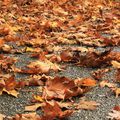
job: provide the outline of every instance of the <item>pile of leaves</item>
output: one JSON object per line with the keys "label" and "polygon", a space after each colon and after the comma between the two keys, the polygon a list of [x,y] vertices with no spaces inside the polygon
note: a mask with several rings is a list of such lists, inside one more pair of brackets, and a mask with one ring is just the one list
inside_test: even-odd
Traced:
{"label": "pile of leaves", "polygon": [[[120,14],[119,10],[120,2],[109,0],[39,0],[2,0],[0,3],[0,79],[0,95],[6,93],[15,97],[19,97],[19,91],[28,86],[33,86],[37,88],[37,92],[42,94],[33,95],[33,99],[31,101],[31,105],[25,107],[25,111],[31,112],[29,113],[17,114],[14,116],[6,116],[1,114],[0,117],[1,120],[6,117],[11,120],[53,120],[57,118],[62,119],[68,117],[72,114],[78,110],[82,109],[89,110],[95,110],[100,104],[94,101],[90,101],[86,100],[83,96],[92,89],[96,86],[104,87],[107,86],[118,98],[120,94],[120,89],[118,86],[120,83],[120,52],[113,51],[114,47],[120,47]],[[97,70],[91,74],[91,77],[84,78],[78,77],[80,78],[72,79],[62,75],[62,77],[55,74],[65,70],[69,63],[79,67],[86,67],[97,68]],[[18,68],[16,64],[20,63],[20,59],[16,57],[18,55],[25,55],[32,59],[32,60],[24,66],[19,67]],[[106,72],[113,70],[114,69],[116,70],[115,77],[115,81],[104,80],[102,79]],[[114,112],[109,114],[109,118],[119,120],[120,114],[118,108],[113,111]],[[27,74],[30,76],[26,79],[18,79],[16,76],[19,74]],[[40,108],[44,113],[41,115],[37,115],[36,110]],[[76,97],[79,99],[79,102],[73,99]],[[96,49],[103,48],[103,52]]]}

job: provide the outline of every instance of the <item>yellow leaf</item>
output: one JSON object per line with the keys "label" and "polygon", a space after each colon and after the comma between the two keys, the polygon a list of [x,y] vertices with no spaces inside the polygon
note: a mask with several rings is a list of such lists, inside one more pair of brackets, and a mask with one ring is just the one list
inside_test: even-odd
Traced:
{"label": "yellow leaf", "polygon": [[58,23],[56,22],[51,22],[51,27],[54,28],[58,26]]}
{"label": "yellow leaf", "polygon": [[8,91],[5,89],[3,89],[3,91],[10,95],[15,96],[13,97],[18,97],[18,93],[19,94],[16,90],[12,90]]}
{"label": "yellow leaf", "polygon": [[5,116],[6,115],[0,114],[0,120],[4,120]]}
{"label": "yellow leaf", "polygon": [[2,95],[3,91],[0,91],[0,95]]}
{"label": "yellow leaf", "polygon": [[116,99],[120,94],[120,88],[114,88],[112,89],[115,93],[116,95]]}
{"label": "yellow leaf", "polygon": [[118,68],[119,70],[120,66],[120,63],[116,61],[113,60],[111,63],[112,64],[114,68]]}
{"label": "yellow leaf", "polygon": [[40,102],[44,102],[43,98],[41,96],[35,95],[34,94],[34,99]]}
{"label": "yellow leaf", "polygon": [[35,50],[32,48],[28,47],[27,46],[25,51],[28,52],[33,52]]}

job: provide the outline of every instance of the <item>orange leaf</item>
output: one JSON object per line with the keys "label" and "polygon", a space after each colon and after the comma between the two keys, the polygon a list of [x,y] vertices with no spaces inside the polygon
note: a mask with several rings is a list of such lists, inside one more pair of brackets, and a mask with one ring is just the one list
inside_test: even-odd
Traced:
{"label": "orange leaf", "polygon": [[0,39],[0,47],[2,47],[4,43],[4,40],[2,39]]}
{"label": "orange leaf", "polygon": [[96,85],[97,82],[95,82],[97,81],[90,78],[84,78],[86,79],[82,79],[82,84],[80,85],[85,86],[92,87]]}

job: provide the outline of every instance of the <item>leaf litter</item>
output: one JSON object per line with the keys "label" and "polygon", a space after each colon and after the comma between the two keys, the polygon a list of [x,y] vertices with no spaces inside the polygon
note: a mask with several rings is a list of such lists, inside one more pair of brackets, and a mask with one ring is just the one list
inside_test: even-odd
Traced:
{"label": "leaf litter", "polygon": [[[64,0],[58,1],[50,0],[20,0],[4,0],[0,2],[0,72],[0,95],[6,93],[15,97],[19,97],[19,92],[27,86],[33,86],[39,88],[35,91],[42,94],[38,95],[34,94],[30,105],[25,106],[25,111],[32,111],[32,113],[17,114],[13,116],[7,116],[0,114],[0,118],[1,120],[5,117],[11,120],[53,120],[57,118],[60,119],[66,118],[75,112],[80,109],[91,110],[95,110],[101,104],[97,102],[89,100],[80,100],[86,93],[93,89],[99,84],[101,88],[107,86],[118,98],[120,94],[119,82],[120,80],[120,52],[112,51],[115,46],[120,47],[120,36],[119,29],[120,25],[119,16],[120,16],[119,11],[120,2],[109,0],[85,0],[87,1],[78,0],[74,1],[70,0]],[[81,78],[81,77],[74,79],[63,76],[62,77],[58,75],[60,71],[65,71],[69,63],[73,64],[74,66],[90,68],[96,68],[97,70],[92,73],[91,77]],[[19,54],[24,54],[28,56],[34,60],[28,63],[23,67],[18,67],[15,65],[21,61],[15,56]],[[115,80],[109,82],[109,80],[103,80],[103,76],[112,69],[116,70],[115,77],[114,75]],[[109,118],[119,120],[119,111],[117,106],[116,109],[111,112],[113,113],[109,113]],[[29,78],[23,78],[19,80],[16,77],[17,74],[29,74]],[[111,47],[101,52],[96,49],[100,47]],[[37,109],[41,109],[43,112],[42,116],[36,113]],[[76,96],[79,100],[79,102],[73,100]],[[53,76],[49,76],[53,73]],[[107,36],[103,36],[106,34]]]}

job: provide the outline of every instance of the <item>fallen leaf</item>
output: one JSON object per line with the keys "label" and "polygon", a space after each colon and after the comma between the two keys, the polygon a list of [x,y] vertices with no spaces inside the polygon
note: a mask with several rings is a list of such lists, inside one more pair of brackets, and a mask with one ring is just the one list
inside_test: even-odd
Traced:
{"label": "fallen leaf", "polygon": [[44,103],[36,103],[36,104],[28,106],[25,106],[25,111],[36,111],[36,110],[44,105]]}
{"label": "fallen leaf", "polygon": [[[72,110],[68,110],[62,111],[62,110],[58,104],[54,101],[55,102],[50,103],[52,102],[48,103],[50,102],[46,102],[45,106],[42,107],[42,109],[44,113],[43,117],[44,116],[49,116],[47,117],[52,119],[50,120],[52,120],[58,117],[59,118],[65,118],[71,115],[73,112]],[[57,111],[57,112],[56,113],[56,111]]]}
{"label": "fallen leaf", "polygon": [[40,4],[44,4],[48,1],[46,0],[35,0],[35,2]]}
{"label": "fallen leaf", "polygon": [[0,27],[0,35],[8,35],[10,31],[9,28],[5,27],[7,26],[4,26]]}
{"label": "fallen leaf", "polygon": [[8,4],[9,6],[12,1],[10,0],[3,0],[3,4],[7,6]]}
{"label": "fallen leaf", "polygon": [[28,52],[34,52],[34,49],[29,47],[26,47],[25,51]]}
{"label": "fallen leaf", "polygon": [[115,77],[117,82],[120,82],[120,69],[117,69],[117,71]]}
{"label": "fallen leaf", "polygon": [[76,109],[80,109],[91,110],[95,110],[97,106],[101,105],[100,104],[94,101],[88,101],[82,100],[76,105]]}
{"label": "fallen leaf", "polygon": [[61,99],[68,99],[74,96],[76,96],[82,94],[83,94],[83,90],[75,85],[74,81],[69,79],[65,77],[56,77],[53,79],[51,79],[46,82],[46,85],[43,90],[43,98],[46,99],[58,98]]}
{"label": "fallen leaf", "polygon": [[5,89],[3,89],[3,92],[7,92],[6,93],[15,97],[18,97],[19,94],[20,93],[15,90],[9,90],[9,91]]}
{"label": "fallen leaf", "polygon": [[88,86],[92,87],[96,85],[97,82],[95,82],[97,81],[89,78],[84,78],[86,79],[82,79],[82,86]]}
{"label": "fallen leaf", "polygon": [[96,86],[97,83],[96,80],[89,78],[85,78],[79,79],[80,78],[76,79],[75,78],[75,82],[77,86],[81,86],[92,87]]}
{"label": "fallen leaf", "polygon": [[37,95],[35,95],[33,96],[35,100],[40,102],[44,102],[44,100],[41,96]]}
{"label": "fallen leaf", "polygon": [[34,112],[26,114],[17,114],[10,119],[11,120],[42,120],[40,116]]}
{"label": "fallen leaf", "polygon": [[115,69],[116,68],[119,69],[120,67],[120,63],[116,61],[112,61],[111,63]]}
{"label": "fallen leaf", "polygon": [[111,88],[114,92],[116,96],[117,99],[120,94],[120,88],[114,87],[116,88]]}
{"label": "fallen leaf", "polygon": [[68,108],[72,106],[74,104],[71,102],[57,102],[57,103],[60,107],[61,108]]}
{"label": "fallen leaf", "polygon": [[113,110],[120,111],[120,106],[118,105],[119,106],[115,106],[113,109]]}
{"label": "fallen leaf", "polygon": [[92,73],[93,78],[99,80],[103,79],[102,78],[105,74],[106,73],[110,70],[108,68],[106,69],[99,69],[93,72]]}
{"label": "fallen leaf", "polygon": [[5,116],[6,115],[0,114],[0,120],[4,120]]}
{"label": "fallen leaf", "polygon": [[58,65],[47,60],[45,62],[41,61],[38,61],[32,62],[28,65],[27,66],[28,68],[32,68],[33,69],[35,68],[40,69],[38,70],[42,73],[47,73],[51,70],[56,71],[61,70],[61,69]]}
{"label": "fallen leaf", "polygon": [[104,52],[99,53],[97,52],[92,52],[94,51],[90,52],[86,52],[88,53],[85,55],[78,55],[80,56],[75,58],[78,59],[79,63],[78,61],[77,65],[91,67],[97,67],[107,64],[108,65],[111,60],[111,59],[112,58],[108,57],[111,53],[111,49],[108,50]]}
{"label": "fallen leaf", "polygon": [[115,88],[116,86],[116,84],[112,83],[110,83],[106,80],[104,80],[100,82],[100,87],[105,87],[106,86],[110,88]]}
{"label": "fallen leaf", "polygon": [[7,53],[11,52],[12,49],[9,45],[5,44],[4,44],[1,49],[2,49],[3,52],[7,52]]}
{"label": "fallen leaf", "polygon": [[4,40],[2,39],[0,39],[0,49],[4,44]]}
{"label": "fallen leaf", "polygon": [[115,110],[111,110],[113,111],[107,114],[109,115],[106,117],[112,120],[120,120],[120,111]]}
{"label": "fallen leaf", "polygon": [[15,89],[15,88],[17,84],[16,80],[15,82],[15,78],[16,77],[12,76],[10,77],[6,80],[5,81],[5,89],[7,90],[11,90]]}
{"label": "fallen leaf", "polygon": [[16,85],[20,83],[19,82],[17,83],[14,78],[14,76],[10,76],[9,78],[1,78],[4,80],[1,81],[0,90],[0,94],[1,96],[3,92],[7,92],[6,93],[11,95],[15,97],[18,97],[19,92],[16,91],[15,88],[16,90]]}
{"label": "fallen leaf", "polygon": [[65,62],[71,61],[73,55],[71,54],[69,50],[65,50],[67,51],[63,51],[60,55],[62,61],[67,61]]}

